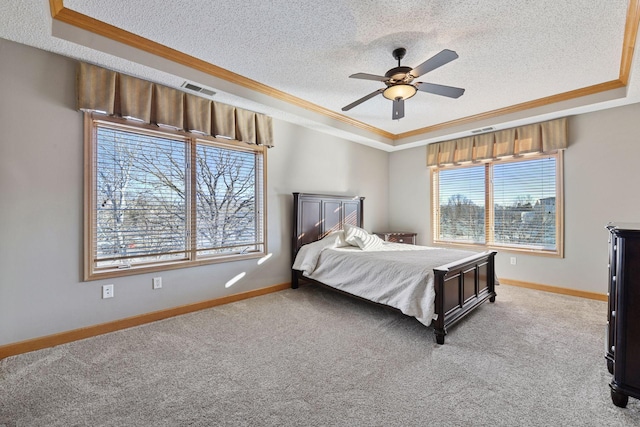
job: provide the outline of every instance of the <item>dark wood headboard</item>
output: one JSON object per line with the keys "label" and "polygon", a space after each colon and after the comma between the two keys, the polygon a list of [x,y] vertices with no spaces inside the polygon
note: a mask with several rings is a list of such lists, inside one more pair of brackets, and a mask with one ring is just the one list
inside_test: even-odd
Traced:
{"label": "dark wood headboard", "polygon": [[305,244],[322,239],[330,232],[342,229],[345,223],[363,227],[363,207],[364,197],[354,196],[343,196],[301,193],[293,193],[293,225],[292,254],[294,259],[300,247]]}

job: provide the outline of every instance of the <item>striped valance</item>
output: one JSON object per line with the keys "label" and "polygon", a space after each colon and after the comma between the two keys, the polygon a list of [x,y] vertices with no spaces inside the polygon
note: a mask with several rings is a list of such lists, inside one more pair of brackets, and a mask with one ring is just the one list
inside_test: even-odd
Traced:
{"label": "striped valance", "polygon": [[567,117],[546,122],[533,124],[520,127],[453,140],[430,144],[427,147],[427,166],[434,166],[486,160],[529,153],[548,153],[567,148],[568,142]]}
{"label": "striped valance", "polygon": [[217,136],[249,143],[273,147],[272,122],[270,117],[206,99],[171,88],[81,62],[78,73],[78,109],[104,112],[110,115],[135,118],[145,122],[171,126],[181,130],[199,132],[206,135]]}

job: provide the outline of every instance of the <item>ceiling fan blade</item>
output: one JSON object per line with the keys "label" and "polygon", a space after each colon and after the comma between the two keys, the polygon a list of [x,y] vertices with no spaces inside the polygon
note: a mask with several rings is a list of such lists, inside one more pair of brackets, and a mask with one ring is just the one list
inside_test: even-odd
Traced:
{"label": "ceiling fan blade", "polygon": [[429,72],[454,60],[458,57],[457,53],[447,49],[445,49],[440,52],[426,61],[414,68],[414,69],[409,73],[415,77],[418,77]]}
{"label": "ceiling fan blade", "polygon": [[405,113],[404,112],[404,99],[400,98],[396,98],[398,99],[393,100],[393,104],[392,117],[393,120],[398,120],[404,117]]}
{"label": "ceiling fan blade", "polygon": [[385,90],[383,89],[378,89],[378,90],[371,93],[361,98],[346,106],[342,108],[342,111],[347,111],[358,105],[379,94],[383,92]]}
{"label": "ceiling fan blade", "polygon": [[452,98],[459,98],[465,91],[466,89],[449,86],[427,83],[418,82],[414,85],[421,91]]}
{"label": "ceiling fan blade", "polygon": [[384,82],[390,79],[388,77],[370,74],[364,73],[357,73],[349,76],[349,78],[363,79],[367,80],[382,81]]}

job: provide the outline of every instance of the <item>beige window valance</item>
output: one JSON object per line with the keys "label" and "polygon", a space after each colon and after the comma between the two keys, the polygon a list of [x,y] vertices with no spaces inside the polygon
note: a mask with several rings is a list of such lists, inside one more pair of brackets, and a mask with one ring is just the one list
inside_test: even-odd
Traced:
{"label": "beige window valance", "polygon": [[80,62],[78,74],[78,110],[102,111],[108,114],[135,118],[148,123],[167,125],[187,131],[193,131],[213,136],[219,136],[248,143],[273,147],[272,122],[271,117],[216,102],[164,86],[119,73],[89,64]]}
{"label": "beige window valance", "polygon": [[520,127],[453,140],[430,144],[427,147],[427,166],[436,166],[466,162],[486,160],[529,153],[548,153],[567,148],[568,142],[567,117],[546,122],[533,124]]}

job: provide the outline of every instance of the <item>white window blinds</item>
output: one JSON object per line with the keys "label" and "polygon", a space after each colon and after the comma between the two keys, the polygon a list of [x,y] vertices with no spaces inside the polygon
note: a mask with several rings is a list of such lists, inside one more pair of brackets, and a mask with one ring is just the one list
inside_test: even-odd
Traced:
{"label": "white window blinds", "polygon": [[479,245],[500,248],[506,248],[563,255],[562,227],[563,223],[562,194],[562,151],[552,155],[535,155],[485,163],[478,165],[432,169],[432,203],[433,239],[435,243]]}
{"label": "white window blinds", "polygon": [[137,273],[150,267],[155,270],[264,255],[265,249],[264,215],[265,147],[186,134],[176,131],[153,129],[149,126],[120,119],[91,118],[87,120],[91,127],[87,150],[88,167],[87,194],[86,260],[85,279]]}
{"label": "white window blinds", "polygon": [[262,169],[262,163],[253,152],[231,151],[213,145],[198,144],[196,151],[196,200],[197,248],[199,256],[222,254],[230,252],[254,252],[260,250],[262,243],[262,221],[260,213],[261,199],[260,194],[255,191]]}
{"label": "white window blinds", "polygon": [[493,165],[494,240],[494,244],[527,247],[548,250],[555,250],[556,243],[556,157],[536,159]]}
{"label": "white window blinds", "polygon": [[96,248],[95,265],[99,268],[114,266],[128,266],[152,261],[182,259],[186,258],[187,244],[186,182],[185,171],[187,146],[183,140],[176,140],[105,127],[97,127],[96,152],[96,203],[94,207],[96,214],[96,231],[93,242]]}
{"label": "white window blinds", "polygon": [[437,240],[476,243],[485,243],[485,166],[478,166],[443,170],[439,172],[438,177],[439,187],[436,189],[439,195],[436,213],[438,219]]}

